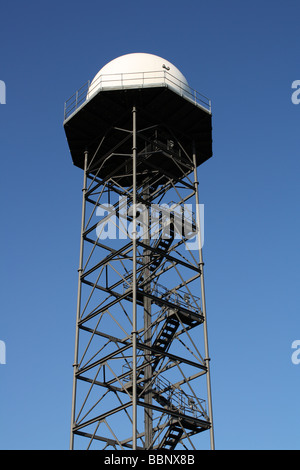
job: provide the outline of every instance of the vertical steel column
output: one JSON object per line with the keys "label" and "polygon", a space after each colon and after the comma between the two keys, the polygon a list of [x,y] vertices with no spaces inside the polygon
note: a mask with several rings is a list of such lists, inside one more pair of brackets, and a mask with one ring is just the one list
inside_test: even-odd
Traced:
{"label": "vertical steel column", "polygon": [[199,184],[197,174],[197,169],[195,147],[195,143],[193,143],[193,154],[194,176],[194,180],[196,203],[196,212],[198,231],[199,265],[202,273],[200,277],[201,287],[202,311],[204,319],[203,328],[204,335],[205,357],[205,361],[207,369],[207,388],[208,410],[210,420],[211,424],[210,431],[210,440],[211,450],[214,450],[215,446],[214,439],[213,418],[212,405],[211,384],[210,371],[210,362],[208,342],[207,320],[206,309],[205,289],[204,278],[204,267],[202,247],[201,230],[201,224],[199,208],[199,190],[198,188]]}
{"label": "vertical steel column", "polygon": [[132,150],[133,176],[133,196],[132,200],[133,206],[133,230],[132,234],[133,254],[133,272],[132,276],[133,302],[132,336],[132,410],[132,446],[133,450],[137,450],[137,308],[136,304],[137,296],[137,284],[136,280],[137,268],[137,244],[136,240],[137,236],[136,211],[136,162],[137,149],[136,128],[136,107],[133,107],[132,113],[133,117],[133,146]]}
{"label": "vertical steel column", "polygon": [[[150,382],[152,378],[151,352],[146,350],[144,353],[144,361],[145,365],[144,370],[145,398],[144,396],[145,403],[151,406],[152,404],[152,386]],[[152,331],[151,326],[152,322],[151,311],[151,299],[145,294],[143,299],[144,309],[144,344],[151,348]],[[145,433],[145,449],[150,449],[152,444],[153,436],[153,422],[152,411],[150,407],[145,407],[144,411]],[[143,241],[146,245],[150,245],[150,234],[149,236],[150,217],[148,203],[150,193],[148,184],[145,185],[143,192],[143,196],[146,201],[145,208],[146,212],[143,219],[144,226],[143,227]],[[145,267],[143,270],[143,279],[145,283],[144,292],[151,292],[151,287],[148,281],[150,274],[149,266],[150,258],[150,251],[145,248],[143,252],[143,263]]]}
{"label": "vertical steel column", "polygon": [[89,152],[85,151],[84,158],[84,175],[82,193],[82,207],[81,228],[81,232],[80,253],[79,257],[78,280],[77,307],[76,321],[75,342],[75,348],[73,370],[73,379],[72,402],[71,423],[70,446],[70,450],[73,450],[74,442],[74,438],[73,429],[75,421],[76,397],[76,374],[78,370],[78,360],[79,338],[79,327],[78,325],[80,317],[81,301],[81,278],[83,262],[84,241],[83,236],[85,225],[85,219],[86,201],[85,197],[86,191],[87,173],[87,169],[88,153]]}

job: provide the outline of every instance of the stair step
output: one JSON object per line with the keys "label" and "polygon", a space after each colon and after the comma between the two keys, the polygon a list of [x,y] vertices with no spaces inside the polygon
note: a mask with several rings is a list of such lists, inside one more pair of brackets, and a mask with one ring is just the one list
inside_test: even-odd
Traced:
{"label": "stair step", "polygon": [[[179,324],[179,322],[177,318],[167,318],[161,330],[158,334],[153,344],[153,348],[154,347],[161,350],[161,351],[166,352],[170,346],[173,338],[178,328]],[[153,367],[154,371],[160,359],[158,356],[154,362]]]}
{"label": "stair step", "polygon": [[160,338],[165,337],[165,338],[169,338],[173,336],[175,331],[176,331],[177,328],[176,328],[172,330],[167,330],[163,331],[160,335]]}
{"label": "stair step", "polygon": [[[161,239],[160,237],[156,244],[155,247],[156,248],[166,252],[168,250],[172,243],[174,239],[174,227],[171,226],[170,234],[170,238],[162,238],[164,234],[163,232]],[[161,254],[153,254],[152,257],[153,259],[150,264],[149,269],[151,272],[155,270],[161,263],[163,259],[163,255]]]}
{"label": "stair step", "polygon": [[159,447],[160,448],[169,448],[169,450],[174,450],[180,439],[183,433],[183,429],[181,427],[177,427],[179,426],[175,424],[170,426],[165,435]]}

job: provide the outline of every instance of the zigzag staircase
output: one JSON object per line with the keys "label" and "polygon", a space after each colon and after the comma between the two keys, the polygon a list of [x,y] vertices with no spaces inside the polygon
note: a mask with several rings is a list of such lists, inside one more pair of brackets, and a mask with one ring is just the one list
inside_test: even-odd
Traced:
{"label": "zigzag staircase", "polygon": [[[167,412],[171,412],[164,436],[156,448],[161,449],[174,450],[185,432],[192,434],[198,433],[210,427],[202,410],[197,410],[198,419],[192,416],[195,408],[186,403],[182,406],[183,401],[187,402],[188,396],[182,390],[174,388],[159,372],[159,364],[169,349],[180,326],[184,326],[190,329],[204,321],[202,315],[194,308],[182,300],[176,304],[174,292],[165,290],[157,295],[157,291],[149,290],[149,281],[144,279],[144,272],[142,271],[137,280],[137,300],[142,306],[145,295],[150,296],[153,302],[161,306],[165,316],[164,320],[161,321],[162,325],[151,346],[152,351],[150,355],[152,379],[145,380],[145,367],[149,366],[150,362],[144,359],[138,366],[137,385],[138,396],[142,399],[150,392],[153,399]],[[151,246],[156,250],[149,250],[149,260],[147,264],[147,269],[151,279],[155,276],[155,272],[164,260],[174,240],[174,219],[172,215],[169,220],[160,230],[160,236]],[[132,391],[132,380],[125,385],[128,392]],[[158,375],[153,381],[154,373]]]}

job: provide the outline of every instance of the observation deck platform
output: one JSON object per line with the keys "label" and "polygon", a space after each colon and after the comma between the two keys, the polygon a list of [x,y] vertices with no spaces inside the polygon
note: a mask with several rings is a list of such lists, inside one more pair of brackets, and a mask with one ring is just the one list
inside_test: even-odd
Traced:
{"label": "observation deck platform", "polygon": [[[84,169],[84,152],[88,150],[90,159],[97,154],[92,167],[101,166],[100,177],[105,178],[127,159],[132,153],[132,107],[136,106],[138,127],[137,144],[139,148],[139,133],[150,136],[149,131],[150,126],[160,126],[160,142],[164,142],[164,135],[161,129],[165,129],[166,140],[168,135],[173,134],[180,142],[185,151],[179,158],[188,162],[187,154],[192,155],[192,146],[194,141],[198,166],[212,156],[212,143],[211,104],[210,100],[173,76],[165,70],[155,72],[155,82],[153,78],[153,72],[143,72],[137,82],[136,74],[128,73],[104,76],[99,76],[100,83],[86,83],[69,99],[65,103],[63,124],[73,162],[78,167]],[[162,151],[156,152],[154,148],[151,157],[151,164],[160,168],[167,171],[168,167],[168,159],[162,157]],[[139,165],[139,172],[143,171],[143,165]]]}

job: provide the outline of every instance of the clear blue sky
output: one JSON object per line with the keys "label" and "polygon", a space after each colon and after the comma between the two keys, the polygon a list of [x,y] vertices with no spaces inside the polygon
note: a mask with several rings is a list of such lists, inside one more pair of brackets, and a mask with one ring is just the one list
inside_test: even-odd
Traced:
{"label": "clear blue sky", "polygon": [[299,234],[300,107],[291,103],[292,81],[300,79],[299,54],[300,34],[299,23],[300,7],[298,1],[187,0],[183,2],[172,0],[98,2],[48,1],[8,1],[1,8],[0,49],[0,80],[6,81],[7,105],[0,105],[1,204],[1,294],[0,339],[6,343],[7,363],[0,366],[0,449],[68,449],[69,440],[81,206],[82,172],[72,165],[62,125],[64,101],[111,59],[130,52],[148,52],[167,58],[185,74],[191,86],[212,99],[214,156],[199,169],[201,203],[205,204],[205,238],[206,288],[216,445],[218,449],[300,449],[299,406],[300,366],[292,363],[292,341],[300,339]]}

